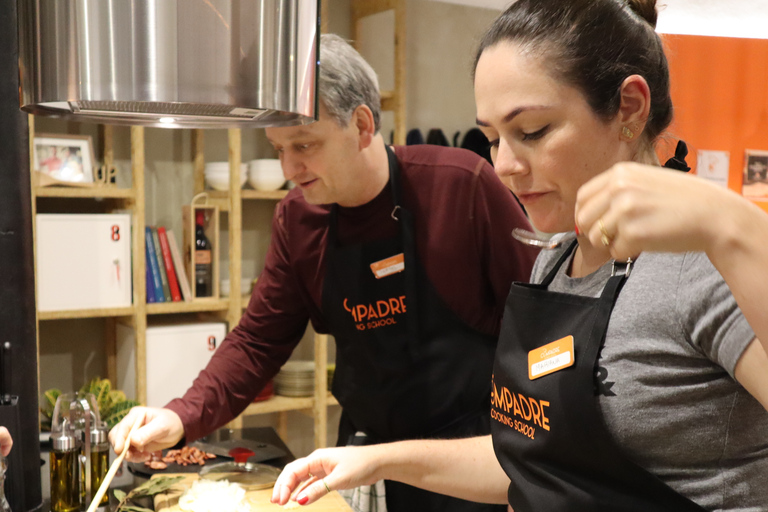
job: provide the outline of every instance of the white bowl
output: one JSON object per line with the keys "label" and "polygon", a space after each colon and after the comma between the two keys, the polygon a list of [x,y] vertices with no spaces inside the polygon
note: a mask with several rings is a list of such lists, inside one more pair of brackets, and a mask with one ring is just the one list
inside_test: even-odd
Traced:
{"label": "white bowl", "polygon": [[[204,174],[210,174],[222,173],[229,174],[229,161],[221,161],[219,162],[207,162],[205,165]],[[241,173],[247,173],[248,163],[241,163]]]}
{"label": "white bowl", "polygon": [[[241,278],[241,293],[244,295],[250,295],[252,290],[252,279],[248,278]],[[220,283],[220,295],[226,297],[230,296],[230,279],[222,279]]]}
{"label": "white bowl", "polygon": [[[206,183],[214,190],[225,191],[229,190],[229,162],[210,162],[205,165],[204,175]],[[242,187],[246,181],[247,175],[247,166],[246,162],[241,164],[240,186]]]}
{"label": "white bowl", "polygon": [[260,191],[272,191],[280,189],[285,183],[285,180],[279,159],[257,159],[249,162],[248,167],[248,181],[253,188]]}
{"label": "white bowl", "polygon": [[[209,187],[215,190],[221,191],[225,191],[229,190],[229,174],[215,174],[211,175],[207,174],[205,176],[205,180]],[[246,176],[241,174],[240,185],[241,187],[245,184],[246,180]]]}

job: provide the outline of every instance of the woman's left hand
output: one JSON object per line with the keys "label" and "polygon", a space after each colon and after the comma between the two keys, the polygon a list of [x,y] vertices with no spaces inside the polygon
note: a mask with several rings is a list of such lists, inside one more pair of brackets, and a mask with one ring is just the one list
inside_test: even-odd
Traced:
{"label": "woman's left hand", "polygon": [[[378,479],[375,475],[375,471],[382,447],[386,450],[386,445],[361,446],[318,449],[308,456],[287,464],[278,478],[273,489],[271,502],[284,506],[292,497],[301,505],[310,504],[334,490],[342,490],[375,483]],[[294,496],[295,491],[299,488],[303,489]]]}
{"label": "woman's left hand", "polygon": [[722,205],[739,196],[730,191],[693,176],[672,170],[630,162],[623,162],[616,165],[592,179],[581,187],[577,195],[576,210],[576,224],[581,234],[587,235],[591,243],[596,246],[607,245],[613,258],[620,260],[636,256],[643,251],[675,252],[698,251],[707,251],[710,245],[716,242],[716,224],[723,211]]}

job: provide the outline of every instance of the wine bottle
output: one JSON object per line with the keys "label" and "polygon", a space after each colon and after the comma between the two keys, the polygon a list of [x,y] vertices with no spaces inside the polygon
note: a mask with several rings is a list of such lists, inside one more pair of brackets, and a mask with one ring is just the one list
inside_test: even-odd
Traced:
{"label": "wine bottle", "polygon": [[210,297],[212,294],[212,248],[211,243],[206,236],[204,228],[205,219],[203,210],[196,210],[195,251],[195,293],[196,297]]}

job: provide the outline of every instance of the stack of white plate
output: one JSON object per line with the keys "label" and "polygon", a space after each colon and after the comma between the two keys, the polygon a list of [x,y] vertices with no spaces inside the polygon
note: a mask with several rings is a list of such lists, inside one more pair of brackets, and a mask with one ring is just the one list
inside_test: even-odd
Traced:
{"label": "stack of white plate", "polygon": [[314,383],[315,363],[311,360],[298,360],[286,362],[274,379],[274,388],[275,394],[284,396],[295,397],[301,397],[312,396],[314,393]]}

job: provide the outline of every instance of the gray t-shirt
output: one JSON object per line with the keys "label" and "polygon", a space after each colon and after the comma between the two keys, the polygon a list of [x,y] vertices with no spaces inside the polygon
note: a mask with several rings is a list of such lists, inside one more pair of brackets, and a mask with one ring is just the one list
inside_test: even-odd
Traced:
{"label": "gray t-shirt", "polygon": [[[721,276],[703,253],[670,254],[662,253],[643,253],[635,263],[616,303],[609,325],[599,364],[599,404],[610,432],[631,458],[679,492],[709,511],[768,511],[768,412],[734,378],[734,369],[743,352],[755,336]],[[567,276],[570,260],[560,268],[549,290],[592,297],[599,296],[611,273],[610,261],[591,275],[574,279]],[[532,272],[532,282],[540,283],[565,249],[541,252]]]}

